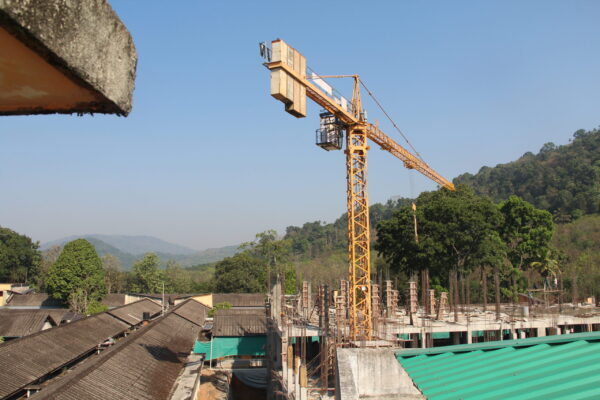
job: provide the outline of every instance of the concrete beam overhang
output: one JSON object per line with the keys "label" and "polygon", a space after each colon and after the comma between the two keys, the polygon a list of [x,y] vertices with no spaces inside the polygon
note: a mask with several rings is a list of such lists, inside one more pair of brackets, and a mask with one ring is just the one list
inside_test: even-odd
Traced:
{"label": "concrete beam overhang", "polygon": [[20,115],[62,113],[108,113],[126,116],[131,110],[137,60],[137,56],[132,37],[106,0],[0,0],[0,115]]}

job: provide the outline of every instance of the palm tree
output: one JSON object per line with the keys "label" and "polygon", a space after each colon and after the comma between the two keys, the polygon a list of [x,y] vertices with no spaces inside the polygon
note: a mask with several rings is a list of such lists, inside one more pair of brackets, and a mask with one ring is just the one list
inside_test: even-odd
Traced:
{"label": "palm tree", "polygon": [[[549,249],[542,256],[538,261],[535,261],[530,264],[530,267],[537,270],[541,274],[544,279],[544,300],[547,308],[546,291],[548,286],[553,287],[556,289],[558,280],[557,275],[561,273],[558,261],[553,253],[553,251]],[[553,278],[553,285],[548,282],[548,279],[551,275]]]}

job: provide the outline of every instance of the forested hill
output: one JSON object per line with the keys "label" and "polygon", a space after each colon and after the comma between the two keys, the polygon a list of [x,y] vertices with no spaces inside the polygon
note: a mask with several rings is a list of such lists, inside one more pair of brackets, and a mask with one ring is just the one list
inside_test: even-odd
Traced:
{"label": "forested hill", "polygon": [[478,194],[490,196],[494,201],[504,200],[514,193],[537,207],[551,212],[557,222],[567,222],[582,215],[600,212],[600,128],[591,131],[577,130],[569,144],[558,146],[547,142],[536,155],[530,152],[515,161],[493,167],[482,167],[476,175],[466,173],[454,179],[454,184],[469,184]]}

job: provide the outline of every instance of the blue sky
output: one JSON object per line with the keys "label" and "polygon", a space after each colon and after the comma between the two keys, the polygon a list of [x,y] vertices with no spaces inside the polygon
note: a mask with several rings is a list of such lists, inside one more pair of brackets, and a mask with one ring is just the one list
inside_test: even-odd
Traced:
{"label": "blue sky", "polygon": [[[305,54],[309,66],[321,74],[360,74],[427,162],[447,178],[513,160],[528,151],[537,152],[545,142],[566,143],[577,128],[591,129],[600,126],[600,32],[596,26],[600,12],[599,1],[333,1],[321,2],[179,1],[175,2],[112,0],[111,4],[133,35],[139,56],[133,112],[126,119],[113,116],[63,116],[1,117],[0,122],[0,224],[43,242],[65,236],[86,233],[151,235],[199,250],[251,240],[256,232],[317,220],[332,221],[345,211],[345,169],[343,152],[325,152],[314,145],[314,131],[318,126],[318,107],[309,105],[309,117],[299,120],[283,112],[283,105],[269,96],[269,73],[261,64],[257,48],[260,41],[282,38]],[[392,196],[415,196],[436,186],[417,174],[404,170],[400,161],[373,146],[369,158],[370,202],[383,202]],[[389,135],[405,144],[366,97],[365,108]],[[336,87],[347,88],[343,82],[333,82]]]}

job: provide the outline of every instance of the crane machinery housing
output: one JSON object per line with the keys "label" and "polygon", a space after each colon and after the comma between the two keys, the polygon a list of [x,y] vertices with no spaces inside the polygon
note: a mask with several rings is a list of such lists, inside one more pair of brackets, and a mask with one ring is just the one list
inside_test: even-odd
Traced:
{"label": "crane machinery housing", "polygon": [[[316,144],[326,150],[341,150],[345,132],[346,156],[348,229],[349,329],[350,340],[372,340],[370,244],[369,205],[367,187],[367,155],[370,148],[368,144],[369,139],[402,161],[407,168],[416,170],[448,190],[454,190],[454,185],[435,171],[421,159],[400,145],[378,128],[366,120],[366,113],[363,109],[360,90],[361,81],[358,75],[318,75],[307,67],[305,56],[281,40],[273,40],[270,47],[267,43],[260,43],[260,51],[265,61],[264,65],[271,71],[270,88],[271,95],[284,103],[286,111],[297,118],[306,117],[306,96],[325,109],[320,115],[320,127],[316,132]],[[339,95],[323,80],[327,78],[342,78],[349,77],[354,80],[351,102]]]}

